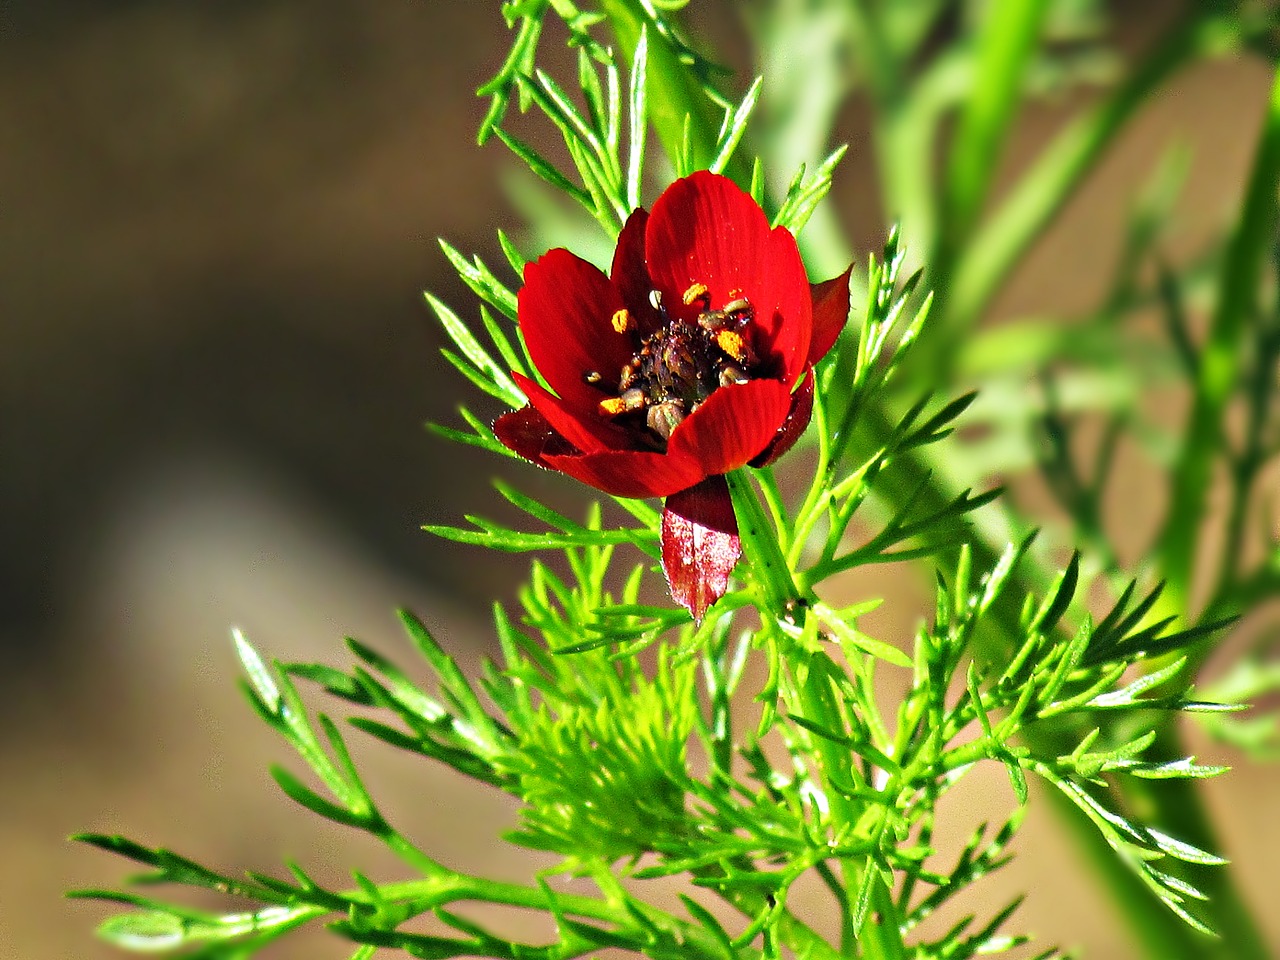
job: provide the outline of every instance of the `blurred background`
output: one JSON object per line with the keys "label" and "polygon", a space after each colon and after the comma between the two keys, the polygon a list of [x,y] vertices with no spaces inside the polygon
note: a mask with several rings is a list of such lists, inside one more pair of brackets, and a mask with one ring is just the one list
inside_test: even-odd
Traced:
{"label": "blurred background", "polygon": [[[288,759],[237,692],[228,628],[236,624],[273,656],[342,662],[344,633],[407,659],[392,609],[411,606],[469,666],[494,648],[485,620],[491,599],[511,597],[528,563],[430,539],[418,526],[495,509],[487,481],[501,465],[424,433],[425,420],[451,422],[459,399],[495,415],[435,353],[440,341],[419,294],[428,287],[467,316],[472,303],[434,243],[439,235],[498,264],[494,228],[521,235],[509,186],[520,178],[501,146],[475,147],[474,132],[486,106],[471,95],[505,55],[508,39],[495,0],[219,0],[11,0],[0,9],[0,396],[0,632],[5,666],[0,678],[0,957],[101,958],[113,955],[90,935],[104,908],[60,900],[63,889],[116,884],[127,865],[64,840],[74,830],[121,832],[227,867],[271,868],[290,855],[332,878],[355,866],[386,874],[397,866],[292,808],[267,779],[265,764]],[[1086,309],[1118,251],[1125,205],[1171,138],[1189,142],[1195,158],[1172,246],[1192,249],[1226,228],[1239,198],[1271,77],[1258,60],[1209,63],[1181,76],[1150,104],[1006,291],[994,317]],[[442,860],[520,880],[534,864],[495,840],[515,817],[509,802],[362,742],[375,787],[390,798],[390,813]],[[1066,840],[1034,812],[1016,864],[991,884],[991,906],[1008,890],[1032,890],[1015,926],[1108,959],[1127,955],[1100,895],[1075,868]],[[1280,852],[1280,783],[1255,767],[1209,786],[1245,884],[1262,904],[1261,878]],[[860,148],[857,105],[839,125],[853,147],[833,191],[837,212],[862,251],[883,236],[869,151]],[[1115,5],[1120,50],[1139,48],[1174,5],[1134,2]],[[1027,114],[1008,156],[1013,167],[1080,103],[1067,99]],[[577,490],[524,469],[520,481],[572,509]],[[1012,803],[999,771],[969,789],[975,806]],[[297,937],[278,956],[343,956],[339,943]],[[747,66],[730,30],[716,35],[728,61]]]}

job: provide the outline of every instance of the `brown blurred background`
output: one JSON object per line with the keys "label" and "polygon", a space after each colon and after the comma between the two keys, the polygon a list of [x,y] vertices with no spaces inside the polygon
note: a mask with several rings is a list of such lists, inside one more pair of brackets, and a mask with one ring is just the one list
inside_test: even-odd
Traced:
{"label": "brown blurred background", "polygon": [[[115,884],[126,864],[63,841],[74,830],[118,831],[225,866],[271,869],[288,854],[337,883],[351,865],[392,876],[400,871],[383,856],[291,808],[266,778],[265,763],[289,760],[236,692],[228,629],[234,623],[276,657],[344,660],[339,638],[348,632],[406,658],[391,612],[399,604],[418,609],[466,664],[490,650],[488,601],[513,593],[527,562],[433,541],[418,526],[494,509],[492,460],[424,434],[424,420],[450,421],[459,398],[493,413],[435,353],[440,342],[418,293],[428,286],[466,315],[472,305],[433,242],[439,235],[496,263],[494,227],[520,228],[504,184],[513,165],[500,146],[473,145],[483,105],[471,95],[507,50],[496,0],[228,0],[188,3],[18,0],[0,8],[0,332],[0,531],[0,634],[6,665],[0,680],[0,957],[109,957],[89,932],[104,910],[58,899],[66,887]],[[1118,247],[1125,203],[1171,138],[1189,140],[1197,154],[1175,244],[1188,251],[1224,228],[1239,196],[1269,78],[1260,63],[1211,63],[1183,76],[1147,109],[1051,235],[1035,249],[998,313],[1068,313],[1088,307]],[[493,836],[513,822],[509,802],[364,743],[360,747],[393,815],[441,859],[522,880],[534,862],[503,850]],[[1046,819],[1034,811],[1019,861],[989,894],[1032,889],[1015,927],[1117,959],[1127,952],[1098,893]],[[1263,903],[1259,878],[1280,852],[1276,777],[1247,769],[1209,787],[1245,881]],[[854,110],[844,124],[854,146],[834,196],[853,236],[871,242],[881,233]],[[1076,107],[1064,101],[1027,116],[1010,154],[1014,167]],[[1164,6],[1137,2],[1118,8],[1125,45],[1138,45]],[[273,956],[346,956],[337,942],[301,938]],[[996,774],[969,788],[975,808],[1012,802]],[[524,471],[523,481],[570,504],[570,486]]]}

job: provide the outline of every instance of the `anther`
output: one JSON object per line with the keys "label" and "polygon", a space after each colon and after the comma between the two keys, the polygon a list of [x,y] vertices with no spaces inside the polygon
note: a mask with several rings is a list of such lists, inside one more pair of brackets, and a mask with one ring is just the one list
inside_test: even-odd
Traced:
{"label": "anther", "polygon": [[596,385],[602,382],[602,376],[598,371],[590,370],[583,373],[583,382],[589,385]]}
{"label": "anther", "polygon": [[619,334],[627,332],[634,327],[634,321],[626,308],[621,308],[614,313],[611,318],[611,327]]}
{"label": "anther", "polygon": [[750,302],[744,297],[737,297],[729,302],[723,307],[721,312],[730,315],[740,313],[749,313],[750,309]]}
{"label": "anther", "polygon": [[740,362],[746,361],[749,353],[749,349],[743,337],[736,331],[724,329],[717,331],[714,335],[717,346],[727,355]]}
{"label": "anther", "polygon": [[638,388],[632,388],[623,391],[620,396],[599,401],[598,408],[602,415],[613,417],[624,413],[643,409],[647,403],[643,391]]}
{"label": "anther", "polygon": [[709,291],[706,285],[699,282],[695,282],[684,292],[682,297],[683,303],[687,306],[692,305],[696,302],[702,301],[703,310],[710,305],[710,296]]}

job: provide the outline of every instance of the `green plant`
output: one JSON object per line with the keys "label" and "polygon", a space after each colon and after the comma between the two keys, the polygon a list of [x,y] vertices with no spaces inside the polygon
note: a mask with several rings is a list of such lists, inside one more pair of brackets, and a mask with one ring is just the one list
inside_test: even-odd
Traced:
{"label": "green plant", "polygon": [[[1142,100],[1178,68],[1208,53],[1248,47],[1271,59],[1276,13],[1262,4],[1195,4],[992,204],[992,173],[1024,97],[1117,71],[1094,3],[793,0],[744,4],[764,74],[732,99],[727,76],[687,38],[681,2],[528,0],[502,5],[515,38],[509,58],[481,93],[492,101],[479,136],[498,138],[544,182],[579,206],[602,254],[655,183],[705,169],[731,177],[799,243],[814,277],[839,272],[849,249],[825,200],[845,149],[827,144],[835,108],[856,87],[869,98],[886,206],[901,222],[852,283],[849,328],[815,369],[811,441],[785,461],[797,493],[768,466],[734,468],[724,476],[744,561],[706,611],[665,602],[662,514],[644,501],[612,496],[575,521],[504,482],[497,489],[535,530],[469,517],[470,527],[432,526],[434,534],[498,550],[540,552],[515,612],[494,606],[502,657],[471,682],[413,616],[403,615],[409,637],[434,674],[432,689],[355,640],[353,667],[267,663],[237,636],[251,704],[312,769],[313,786],[281,767],[272,772],[285,794],[315,813],[384,842],[416,877],[329,890],[292,863],[289,876],[238,879],[119,837],[81,838],[149,866],[148,878],[247,897],[250,910],[210,915],[132,892],[81,891],[132,906],[100,929],[120,946],[211,958],[248,956],[301,924],[324,921],[364,959],[388,947],[416,956],[572,957],[611,947],[658,957],[960,957],[1030,949],[1024,936],[1003,932],[1016,903],[982,920],[970,916],[939,932],[923,922],[1003,864],[1026,803],[1056,804],[1148,957],[1268,956],[1228,871],[1194,783],[1223,771],[1190,758],[1173,720],[1184,714],[1259,754],[1274,749],[1274,720],[1236,717],[1244,701],[1277,685],[1263,655],[1244,661],[1209,693],[1192,692],[1196,672],[1230,625],[1280,586],[1280,545],[1264,530],[1260,560],[1241,561],[1263,468],[1280,446],[1275,400],[1280,301],[1269,293],[1280,166],[1280,83],[1269,106],[1241,218],[1228,243],[1180,274],[1159,258],[1159,237],[1176,185],[1176,159],[1138,205],[1110,295],[1068,335],[1031,323],[980,331],[975,324],[1028,245],[1060,209]],[[363,783],[338,723],[305,709],[300,680],[361,710],[349,723],[363,733],[445,764],[521,801],[513,843],[559,855],[557,871],[588,879],[590,892],[561,894],[541,875],[517,886],[440,864],[386,819]],[[530,247],[498,232],[514,280],[443,243],[445,254],[480,301],[477,324],[428,298],[453,344],[444,355],[476,388],[515,410],[528,402],[515,373],[548,386],[522,337],[519,289]],[[1124,575],[1102,505],[1117,444],[1136,442],[1169,459],[1171,498],[1145,569]],[[878,563],[931,572],[936,600],[908,645],[864,626],[879,597],[838,605],[833,580]],[[1004,766],[1018,811],[993,831],[980,827],[954,860],[933,846],[934,824],[963,773],[984,760]],[[1068,520],[1042,533],[987,478],[1039,467]],[[531,945],[458,912],[473,902],[525,907],[553,918],[555,938]],[[1191,414],[1172,437],[1133,400],[1154,385],[1181,379],[1191,392]],[[512,102],[551,120],[572,164],[564,169],[507,129]],[[1223,467],[1229,482],[1226,546],[1201,567],[1208,477]],[[578,55],[573,92],[536,66],[543,30],[560,24]],[[1011,413],[969,441],[951,433],[971,412],[974,388],[1005,393]],[[816,877],[831,897],[828,925],[790,911],[788,892],[801,877]],[[514,456],[486,419],[462,408],[466,428],[437,427],[447,438]],[[1188,296],[1197,285],[1214,294],[1209,332],[1201,344],[1190,330]],[[682,877],[681,911],[657,906],[647,880]],[[907,693],[887,710],[874,681],[897,670]],[[1167,322],[1158,338],[1128,318],[1153,304]],[[1082,457],[1078,425],[1102,422],[1102,443]],[[1238,407],[1245,415],[1238,436],[1225,427]],[[432,917],[433,933],[405,924]]]}

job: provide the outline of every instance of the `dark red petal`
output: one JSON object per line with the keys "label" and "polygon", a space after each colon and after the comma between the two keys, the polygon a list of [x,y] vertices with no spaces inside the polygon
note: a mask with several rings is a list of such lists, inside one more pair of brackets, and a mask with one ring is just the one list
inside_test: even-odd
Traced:
{"label": "dark red petal", "polygon": [[809,365],[814,365],[831,350],[847,321],[850,313],[850,277],[853,267],[852,263],[841,275],[811,286],[812,314],[812,331],[808,359]]}
{"label": "dark red petal", "polygon": [[756,380],[721,387],[676,428],[671,437],[668,449],[671,455],[690,458],[699,464],[705,475],[722,474],[742,466],[766,448],[783,422],[791,405],[790,391],[785,383],[773,380]]}
{"label": "dark red petal", "polygon": [[572,408],[587,415],[594,411],[601,394],[583,381],[587,371],[598,371],[607,379],[615,376],[634,353],[630,335],[617,333],[610,324],[613,313],[622,307],[622,300],[611,282],[596,267],[566,250],[555,248],[525,267],[523,286],[518,295],[519,324],[533,362],[555,392]]}
{"label": "dark red petal", "polygon": [[621,296],[624,305],[636,320],[642,337],[661,327],[661,319],[649,300],[653,286],[645,261],[645,236],[649,213],[641,207],[630,214],[619,235],[610,273],[610,279]]}
{"label": "dark red petal", "polygon": [[581,414],[528,378],[513,372],[513,376],[533,407],[540,413],[553,429],[581,452],[588,453],[614,449],[627,449],[634,446],[629,433],[598,416]]}
{"label": "dark red petal", "polygon": [[811,369],[791,397],[791,407],[783,423],[778,429],[773,439],[765,450],[750,462],[750,466],[759,467],[766,466],[781,457],[791,448],[804,432],[811,418],[814,398],[814,375]]}
{"label": "dark red petal", "polygon": [[492,426],[498,440],[514,452],[540,466],[549,467],[543,458],[547,455],[572,456],[579,452],[554,430],[545,417],[530,405],[500,416]]}
{"label": "dark red petal", "polygon": [[689,610],[695,621],[700,621],[708,608],[726,592],[730,575],[741,554],[740,538],[727,484],[722,476],[712,476],[695,486],[668,497],[663,514],[661,530],[662,565],[673,599]]}
{"label": "dark red petal", "polygon": [[669,312],[690,322],[698,310],[684,305],[680,297],[694,282],[708,287],[712,308],[718,308],[737,296],[747,296],[756,311],[754,346],[760,355],[774,357],[779,364],[778,374],[790,387],[797,382],[808,357],[811,311],[808,283],[794,238],[784,229],[771,230],[762,209],[728,178],[701,170],[672,184],[656,202],[648,222],[645,247],[648,270],[655,287],[661,290]]}
{"label": "dark red petal", "polygon": [[647,451],[608,451],[577,456],[545,456],[545,466],[565,473],[587,484],[612,495],[631,498],[664,497],[693,485],[706,476],[697,463],[689,458]]}

